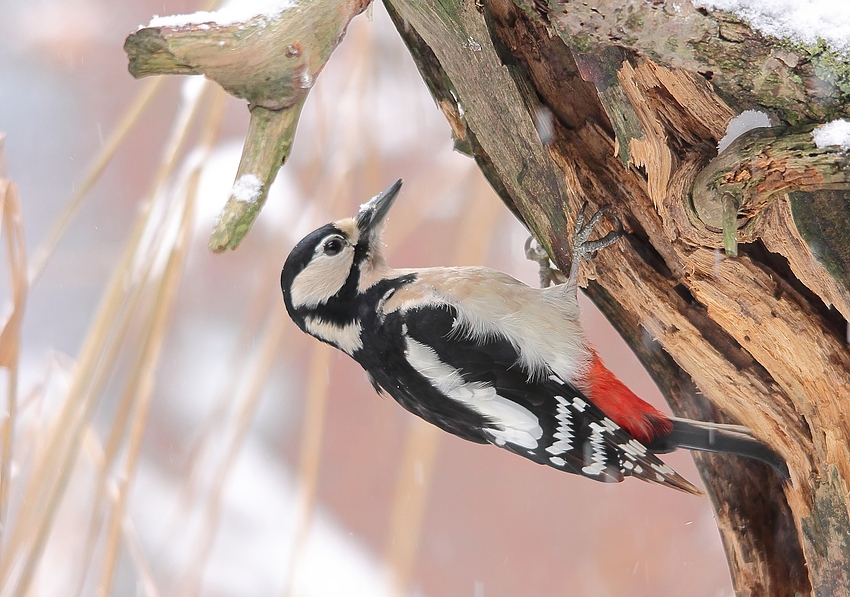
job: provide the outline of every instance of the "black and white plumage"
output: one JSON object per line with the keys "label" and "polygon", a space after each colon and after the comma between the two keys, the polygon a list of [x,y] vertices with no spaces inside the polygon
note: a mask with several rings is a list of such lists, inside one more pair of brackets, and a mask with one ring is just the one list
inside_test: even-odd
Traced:
{"label": "black and white plumage", "polygon": [[541,464],[601,481],[619,481],[628,475],[695,494],[700,491],[654,455],[680,447],[737,453],[763,460],[781,471],[785,463],[741,427],[722,426],[669,418],[635,396],[607,370],[586,341],[579,320],[575,274],[579,259],[616,241],[620,233],[611,233],[599,241],[587,240],[603,213],[598,213],[584,226],[583,214],[578,221],[572,277],[565,285],[543,289],[532,288],[503,273],[483,267],[391,269],[382,257],[380,235],[385,218],[401,187],[401,180],[362,206],[358,215],[323,226],[300,240],[287,259],[280,277],[285,305],[293,321],[304,331],[352,356],[366,371],[376,390],[388,393],[406,409],[448,432],[477,443],[492,443]]}

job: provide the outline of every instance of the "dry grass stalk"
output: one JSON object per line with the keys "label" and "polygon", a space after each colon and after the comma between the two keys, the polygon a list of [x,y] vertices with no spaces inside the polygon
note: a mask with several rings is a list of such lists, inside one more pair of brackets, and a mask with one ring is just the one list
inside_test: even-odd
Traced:
{"label": "dry grass stalk", "polygon": [[222,495],[227,481],[246,438],[258,406],[263,388],[276,361],[285,331],[285,321],[281,311],[274,311],[269,316],[264,326],[265,332],[253,359],[244,383],[239,393],[233,424],[229,439],[223,451],[224,456],[213,476],[204,513],[205,522],[204,535],[195,545],[193,561],[187,568],[187,575],[176,593],[182,597],[190,597],[198,594],[202,583],[205,566],[212,548],[220,516]]}
{"label": "dry grass stalk", "polygon": [[[221,444],[221,435],[234,432],[222,429],[232,422],[234,396],[240,395],[240,388],[248,377],[247,371],[258,354],[254,347],[256,337],[268,328],[268,312],[279,306],[276,295],[279,284],[276,276],[267,276],[256,293],[252,297],[246,312],[246,319],[242,327],[228,366],[229,376],[218,395],[215,406],[200,427],[198,438],[192,442],[189,448],[182,476],[186,481],[181,485],[180,506],[176,508],[172,521],[168,526],[176,535],[189,519],[189,510],[203,499],[208,486],[204,478],[208,459],[218,451],[214,447]],[[272,271],[279,266],[279,252],[269,251],[266,257],[274,263],[273,267],[261,266],[259,271]]]}
{"label": "dry grass stalk", "polygon": [[93,160],[80,187],[76,190],[59,216],[54,222],[45,239],[34,253],[28,273],[29,284],[33,286],[43,272],[50,257],[53,253],[79,210],[87,194],[99,179],[104,170],[147,108],[161,89],[165,79],[161,77],[146,81],[144,85],[112,131],[107,140]]}
{"label": "dry grass stalk", "polygon": [[0,215],[6,240],[12,294],[11,298],[12,310],[0,333],[0,366],[8,369],[8,387],[6,413],[2,426],[2,436],[0,440],[0,529],[6,528],[10,476],[13,451],[13,441],[17,410],[20,337],[21,325],[28,289],[26,270],[27,264],[21,205],[16,185],[6,178],[5,157],[3,150],[3,138],[0,136]]}
{"label": "dry grass stalk", "polygon": [[[125,442],[129,444],[116,502],[109,521],[101,575],[99,594],[109,594],[106,588],[110,584],[116,559],[121,529],[126,527],[125,502],[136,470],[143,432],[146,426],[152,391],[153,375],[166,330],[165,326],[184,264],[193,220],[194,205],[200,173],[216,141],[223,117],[224,94],[214,87],[211,105],[202,129],[202,134],[193,155],[198,157],[192,163],[192,168],[178,188],[185,189],[182,208],[176,214],[180,219],[178,235],[169,249],[170,255],[158,288],[151,290],[156,302],[144,325],[148,332],[127,383],[104,452],[105,463],[98,484],[100,488],[89,531],[86,562],[90,563],[102,524],[103,501],[106,491],[108,476]],[[132,306],[128,312],[134,312],[143,292],[137,292],[130,299]],[[142,278],[149,279],[153,262],[151,258]],[[127,436],[127,426],[132,411],[134,417],[131,432]],[[152,244],[160,245],[164,239],[159,238]],[[168,226],[159,226],[163,231]]]}
{"label": "dry grass stalk", "polygon": [[385,546],[384,558],[392,574],[392,593],[400,597],[407,595],[414,567],[419,544],[422,524],[427,506],[428,492],[433,477],[442,431],[419,418],[411,418],[405,439],[402,458],[397,469],[395,487],[390,509],[389,524]]}
{"label": "dry grass stalk", "polygon": [[[129,515],[125,514],[122,525],[124,538],[129,555],[137,572],[144,597],[161,597],[152,571],[143,550],[135,527]],[[89,426],[85,434],[84,443],[84,453],[90,459],[97,470],[102,472],[107,470],[107,463],[104,451],[97,434],[93,427]],[[116,482],[110,482],[103,486],[99,484],[98,487],[105,487],[97,495],[105,495],[114,509],[117,505],[118,497],[118,487]],[[76,593],[82,595],[82,585]]]}
{"label": "dry grass stalk", "polygon": [[[102,455],[103,463],[98,467],[99,475],[95,484],[98,489],[95,493],[88,535],[83,552],[83,570],[90,569],[96,546],[101,534],[104,518],[108,513],[108,488],[110,481],[110,473],[124,446],[127,427],[137,394],[139,368],[135,367],[133,373],[127,382],[118,408],[113,420],[109,436]],[[144,287],[138,286],[127,295],[124,314],[135,314],[145,296]],[[115,337],[124,340],[133,321],[132,317],[126,316],[120,318]],[[122,341],[115,341],[116,348],[109,354],[102,367],[106,372],[114,369],[118,354],[117,344],[127,344]],[[92,395],[101,395],[107,380],[107,376],[102,375],[92,390]],[[141,276],[147,280],[151,275],[153,265],[152,260]],[[77,594],[82,594],[86,576],[82,573]],[[138,361],[139,354],[133,356]]]}
{"label": "dry grass stalk", "polygon": [[[144,281],[126,279],[145,248],[141,243],[145,232],[157,212],[157,200],[162,201],[162,186],[177,166],[177,156],[187,137],[201,99],[199,92],[185,102],[178,115],[149,199],[145,203],[130,235],[127,247],[116,269],[79,356],[77,368],[67,398],[46,435],[47,439],[23,491],[18,518],[9,535],[5,556],[0,566],[0,585],[9,590],[14,586],[14,595],[25,595],[45,546],[57,509],[73,470],[84,430],[91,419],[99,392],[92,391],[102,387],[122,340],[114,332],[124,329],[123,320],[131,316],[126,307],[129,294],[140,287]],[[10,583],[12,575],[15,570],[21,571],[16,583]]]}
{"label": "dry grass stalk", "polygon": [[[185,262],[193,224],[195,204],[200,176],[203,163],[199,163],[192,171],[187,182],[178,236],[174,240],[167,263],[155,295],[155,304],[151,318],[148,323],[141,356],[137,362],[133,376],[139,383],[133,385],[136,397],[124,468],[117,486],[118,493],[107,528],[105,554],[100,583],[96,595],[106,597],[110,591],[125,515],[125,506],[137,466],[152,399],[157,366],[167,332],[167,328]],[[214,143],[218,126],[205,127],[206,137],[200,149],[208,156]],[[219,107],[211,112],[212,118],[221,121],[223,101],[219,101]]]}
{"label": "dry grass stalk", "polygon": [[129,515],[125,515],[123,522],[123,534],[130,556],[139,577],[144,597],[160,597],[160,593],[157,587],[156,580],[146,558],[135,527]]}
{"label": "dry grass stalk", "polygon": [[299,500],[296,512],[296,525],[287,569],[287,582],[284,596],[295,595],[294,591],[298,568],[312,524],[318,487],[318,480],[321,463],[321,449],[327,402],[328,384],[328,374],[331,367],[331,359],[334,349],[326,344],[317,342],[314,346],[308,374],[305,408],[301,429],[302,437],[299,461]]}

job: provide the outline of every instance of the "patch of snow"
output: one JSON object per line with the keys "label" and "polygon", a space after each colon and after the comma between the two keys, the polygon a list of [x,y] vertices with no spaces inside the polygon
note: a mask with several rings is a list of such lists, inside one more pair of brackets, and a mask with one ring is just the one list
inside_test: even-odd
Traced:
{"label": "patch of snow", "polygon": [[840,146],[843,151],[850,151],[850,121],[842,119],[837,119],[815,128],[812,133],[813,139],[817,147],[821,149],[831,146]]}
{"label": "patch of snow", "polygon": [[231,196],[238,201],[245,203],[256,203],[259,199],[262,193],[263,185],[262,181],[254,174],[243,174],[234,184],[231,191]]}
{"label": "patch of snow", "polygon": [[771,126],[768,116],[764,112],[753,110],[746,110],[737,116],[731,119],[727,125],[726,134],[718,143],[718,153],[722,152],[736,139],[748,131],[758,128],[767,128]]}
{"label": "patch of snow", "polygon": [[203,24],[210,23],[220,26],[225,26],[240,23],[245,23],[257,17],[263,17],[269,20],[277,18],[280,14],[296,5],[296,0],[232,0],[216,11],[200,11],[189,14],[165,16],[154,15],[147,27],[156,27],[177,28],[195,24]]}
{"label": "patch of snow", "polygon": [[770,36],[789,39],[798,43],[815,44],[818,39],[823,39],[835,52],[850,53],[850,3],[845,0],[692,0],[694,5],[733,13],[749,23],[753,29]]}
{"label": "patch of snow", "polygon": [[309,70],[306,65],[300,77],[300,85],[302,89],[309,89],[313,86],[315,81]]}

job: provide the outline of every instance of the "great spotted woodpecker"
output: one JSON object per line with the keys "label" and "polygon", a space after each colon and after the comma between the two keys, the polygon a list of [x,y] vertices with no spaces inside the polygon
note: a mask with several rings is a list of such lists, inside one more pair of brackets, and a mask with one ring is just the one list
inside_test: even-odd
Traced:
{"label": "great spotted woodpecker", "polygon": [[579,261],[612,244],[622,235],[621,225],[599,240],[588,240],[605,211],[601,209],[585,223],[583,211],[578,217],[573,244],[575,258],[566,284],[542,289],[532,288],[503,273],[483,267],[442,267],[423,269],[392,269],[382,255],[381,234],[386,216],[401,188],[401,179],[360,207],[359,215],[322,226],[302,239],[289,254],[280,277],[285,306],[292,319],[303,331],[347,353],[364,368],[377,392],[385,391],[409,411],[448,432],[473,442],[494,444],[536,462],[601,481],[621,481],[626,475],[698,495],[698,489],[655,456],[679,448],[731,453],[764,460],[787,478],[784,462],[743,427],[698,422],[669,417],[636,396],[607,369],[586,339],[580,323],[576,293]]}

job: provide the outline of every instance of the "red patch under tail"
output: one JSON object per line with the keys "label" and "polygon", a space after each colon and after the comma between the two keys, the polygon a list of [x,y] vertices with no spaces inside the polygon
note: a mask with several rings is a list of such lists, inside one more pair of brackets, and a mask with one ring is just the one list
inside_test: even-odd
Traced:
{"label": "red patch under tail", "polygon": [[612,421],[629,432],[634,438],[643,443],[650,443],[654,438],[668,434],[672,430],[672,425],[667,416],[637,396],[604,365],[596,352],[592,351],[593,359],[587,376],[579,380],[580,389],[584,391],[595,405],[601,409]]}

